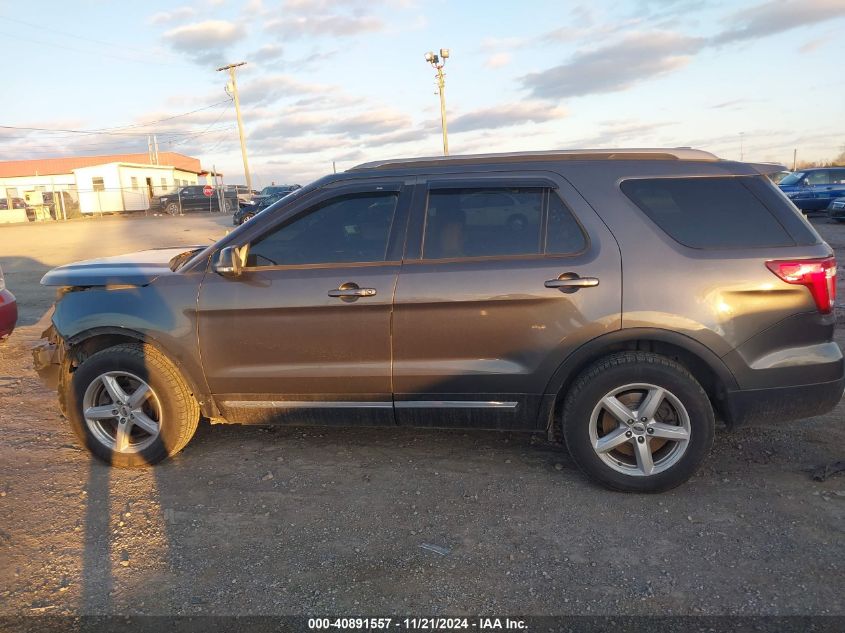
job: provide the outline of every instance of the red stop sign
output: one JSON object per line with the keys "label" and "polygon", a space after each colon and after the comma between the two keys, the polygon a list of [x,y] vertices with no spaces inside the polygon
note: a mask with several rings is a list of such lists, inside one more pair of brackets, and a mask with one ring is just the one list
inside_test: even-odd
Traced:
{"label": "red stop sign", "polygon": [[213,193],[213,187],[210,185],[205,185],[203,189],[204,196],[211,197]]}

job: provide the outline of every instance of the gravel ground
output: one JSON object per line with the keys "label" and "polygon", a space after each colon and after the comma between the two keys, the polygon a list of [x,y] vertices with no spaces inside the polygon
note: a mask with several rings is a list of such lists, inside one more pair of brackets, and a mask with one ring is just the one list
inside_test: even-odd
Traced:
{"label": "gravel ground", "polygon": [[[682,488],[656,497],[610,493],[588,482],[558,447],[525,435],[421,430],[309,429],[203,426],[186,450],[160,467],[139,471],[113,470],[87,457],[58,413],[54,394],[41,386],[32,369],[29,351],[41,328],[37,322],[51,301],[50,293],[34,285],[43,270],[55,264],[90,255],[77,246],[85,235],[97,235],[97,253],[123,252],[147,246],[197,243],[224,232],[228,218],[109,219],[57,225],[0,228],[0,262],[22,305],[22,327],[0,349],[0,614],[503,614],[845,614],[845,474],[815,483],[807,471],[845,456],[844,404],[828,415],[801,422],[718,433],[713,453],[700,473]],[[820,222],[819,227],[845,260],[845,227]]]}

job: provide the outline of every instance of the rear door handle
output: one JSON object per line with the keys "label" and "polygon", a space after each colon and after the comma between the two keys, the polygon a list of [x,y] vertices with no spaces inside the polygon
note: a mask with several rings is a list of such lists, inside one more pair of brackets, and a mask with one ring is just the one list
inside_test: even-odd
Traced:
{"label": "rear door handle", "polygon": [[339,288],[328,291],[328,297],[346,298],[369,297],[377,295],[377,290],[373,288],[362,288],[352,282],[348,282],[341,285]]}
{"label": "rear door handle", "polygon": [[564,292],[575,292],[582,288],[595,287],[599,285],[599,279],[594,277],[581,277],[574,273],[563,273],[559,278],[545,281],[544,286],[548,288],[560,289]]}

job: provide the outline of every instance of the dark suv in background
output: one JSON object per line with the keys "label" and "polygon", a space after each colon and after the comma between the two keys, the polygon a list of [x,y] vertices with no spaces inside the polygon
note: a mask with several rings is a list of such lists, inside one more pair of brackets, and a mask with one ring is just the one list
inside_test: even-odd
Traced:
{"label": "dark suv in background", "polygon": [[783,421],[825,413],[839,403],[845,384],[842,353],[833,339],[836,264],[830,247],[763,174],[780,168],[725,161],[695,149],[572,151],[399,160],[366,164],[308,185],[214,244],[190,250],[164,249],[64,266],[48,272],[41,283],[62,288],[45,344],[36,351],[36,365],[44,374],[57,367],[61,405],[79,439],[97,456],[119,467],[153,464],[183,449],[202,415],[214,422],[412,426],[541,432],[563,441],[579,466],[599,482],[618,490],[662,491],[682,483],[696,471],[712,446],[717,417],[731,427],[745,423]]}
{"label": "dark suv in background", "polygon": [[[159,204],[162,210],[171,215],[179,215],[192,212],[220,212],[233,213],[239,206],[238,189],[225,187],[219,192],[215,189],[211,196],[205,196],[203,185],[188,185],[173,192],[160,197]],[[223,200],[221,210],[220,193]]]}
{"label": "dark suv in background", "polygon": [[833,200],[845,196],[845,167],[832,167],[828,168],[814,168],[794,172],[784,177],[778,184],[780,188],[800,210],[807,212],[819,212],[828,209]]}

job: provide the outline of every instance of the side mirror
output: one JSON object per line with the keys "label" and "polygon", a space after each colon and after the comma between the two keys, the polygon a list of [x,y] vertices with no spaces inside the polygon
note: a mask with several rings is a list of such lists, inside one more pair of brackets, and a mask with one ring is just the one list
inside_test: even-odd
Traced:
{"label": "side mirror", "polygon": [[808,178],[804,178],[803,180],[802,178],[801,185],[803,187],[809,187],[810,185],[809,180]]}
{"label": "side mirror", "polygon": [[221,249],[215,253],[212,265],[212,270],[216,273],[222,276],[234,278],[239,277],[242,271],[242,264],[240,256],[236,247],[229,246]]}

